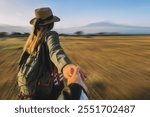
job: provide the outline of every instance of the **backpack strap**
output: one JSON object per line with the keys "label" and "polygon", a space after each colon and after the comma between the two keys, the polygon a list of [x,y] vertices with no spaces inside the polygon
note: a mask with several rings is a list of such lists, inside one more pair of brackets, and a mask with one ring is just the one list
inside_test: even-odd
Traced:
{"label": "backpack strap", "polygon": [[[50,31],[46,31],[44,35],[45,51],[46,50],[47,50],[46,53],[46,57],[50,60],[45,61],[47,62],[47,65],[50,65],[48,67],[53,71],[51,71],[53,75],[54,78],[55,76],[55,74],[57,79],[58,85],[59,87],[60,85],[60,76],[58,72],[57,68],[54,64],[50,59],[49,54],[49,49],[47,43],[47,34],[49,37]],[[48,62],[49,62],[50,63],[48,63]]]}
{"label": "backpack strap", "polygon": [[60,77],[58,73],[58,71],[56,67],[55,65],[53,71],[53,75],[54,77],[56,73],[57,83],[58,81],[58,86],[60,86]]}

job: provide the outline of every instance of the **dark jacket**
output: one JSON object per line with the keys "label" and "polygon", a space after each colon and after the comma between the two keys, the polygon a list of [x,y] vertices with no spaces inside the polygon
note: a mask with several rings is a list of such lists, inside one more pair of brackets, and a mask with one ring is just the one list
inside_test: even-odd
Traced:
{"label": "dark jacket", "polygon": [[71,84],[63,89],[59,97],[58,96],[58,100],[88,100],[88,96],[86,91],[85,91],[83,87],[78,84],[74,83]]}

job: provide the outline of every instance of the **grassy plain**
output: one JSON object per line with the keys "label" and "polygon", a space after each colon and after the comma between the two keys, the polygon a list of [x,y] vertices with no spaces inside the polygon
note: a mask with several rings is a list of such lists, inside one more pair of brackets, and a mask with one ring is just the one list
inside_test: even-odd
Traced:
{"label": "grassy plain", "polygon": [[[61,44],[67,54],[74,64],[78,64],[79,65],[86,70],[89,79],[85,82],[89,90],[90,98],[93,99],[150,99],[150,36],[106,36],[84,37],[79,37],[65,36],[60,38]],[[24,43],[26,38],[20,38],[0,38],[0,99],[17,99],[16,77],[18,61],[21,54]]]}

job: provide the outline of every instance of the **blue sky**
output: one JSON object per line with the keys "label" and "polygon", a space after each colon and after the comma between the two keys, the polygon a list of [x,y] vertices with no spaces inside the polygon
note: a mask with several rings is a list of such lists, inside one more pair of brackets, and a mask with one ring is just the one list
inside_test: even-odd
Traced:
{"label": "blue sky", "polygon": [[69,27],[73,27],[85,25],[90,23],[97,22],[107,21],[122,24],[134,25],[145,26],[150,26],[150,0],[0,0],[0,24],[7,24],[14,25],[29,26],[29,22],[34,16],[34,9],[40,7],[44,7],[46,6],[51,7],[55,15],[61,18],[61,22],[57,23],[56,27],[60,28]]}

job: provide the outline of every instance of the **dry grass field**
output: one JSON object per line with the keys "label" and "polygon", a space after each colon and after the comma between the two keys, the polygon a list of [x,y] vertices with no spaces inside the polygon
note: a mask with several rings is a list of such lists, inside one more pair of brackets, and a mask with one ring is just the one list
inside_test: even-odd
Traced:
{"label": "dry grass field", "polygon": [[[90,99],[150,99],[150,36],[114,36],[80,37],[73,37],[69,36],[67,37],[60,37],[61,44],[67,54],[74,64],[78,64],[87,71],[88,79],[86,83],[89,90]],[[16,75],[17,70],[17,66],[20,55],[22,51],[22,47],[25,42],[25,38],[1,38],[0,41],[0,99],[17,99]]]}

